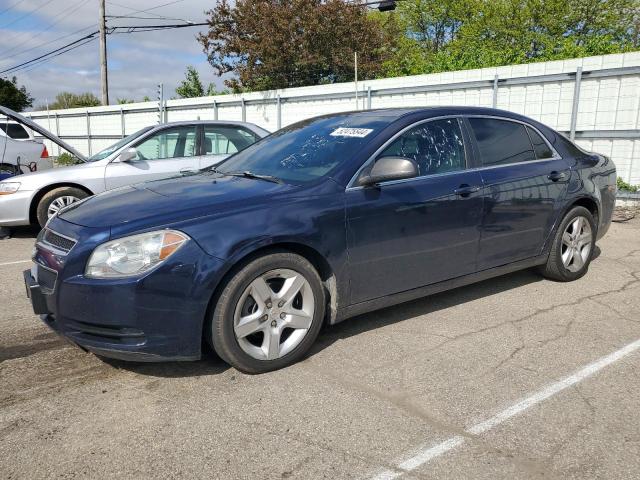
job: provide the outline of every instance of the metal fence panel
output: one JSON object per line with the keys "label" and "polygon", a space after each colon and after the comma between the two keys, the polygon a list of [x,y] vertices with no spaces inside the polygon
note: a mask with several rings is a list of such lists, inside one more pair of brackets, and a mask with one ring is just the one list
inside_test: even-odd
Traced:
{"label": "metal fence panel", "polygon": [[[245,120],[257,124],[271,131],[313,116],[357,109],[439,105],[495,106],[529,116],[563,132],[575,132],[576,142],[588,149],[610,155],[618,167],[620,176],[631,183],[640,184],[640,52],[626,53],[567,60],[374,80],[359,82],[357,103],[353,82],[245,94],[172,100],[166,102],[166,121],[197,119]],[[142,103],[46,112],[32,112],[27,114],[84,153],[96,152],[118,138],[158,121],[158,102]],[[57,147],[48,146],[53,154],[58,152]]]}

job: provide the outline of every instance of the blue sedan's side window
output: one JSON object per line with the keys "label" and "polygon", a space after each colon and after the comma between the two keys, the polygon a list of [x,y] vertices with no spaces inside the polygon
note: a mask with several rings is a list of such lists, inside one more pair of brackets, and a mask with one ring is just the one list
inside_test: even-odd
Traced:
{"label": "blue sedan's side window", "polygon": [[483,166],[493,166],[517,163],[536,160],[536,154],[524,124],[506,120],[492,118],[470,117],[469,121],[476,138],[482,161]]}
{"label": "blue sedan's side window", "polygon": [[410,158],[417,163],[420,176],[424,176],[461,170],[466,167],[464,145],[462,132],[457,118],[437,120],[424,123],[408,130],[400,136],[388,147],[383,152],[379,157],[396,156]]}

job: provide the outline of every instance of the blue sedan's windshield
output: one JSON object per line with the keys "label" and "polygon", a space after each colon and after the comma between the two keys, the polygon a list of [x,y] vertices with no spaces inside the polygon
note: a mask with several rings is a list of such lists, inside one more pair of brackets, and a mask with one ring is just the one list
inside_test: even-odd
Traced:
{"label": "blue sedan's windshield", "polygon": [[216,167],[215,170],[223,174],[249,172],[253,174],[270,176],[295,184],[309,182],[328,174],[341,163],[348,160],[396,117],[388,116],[343,114],[306,120],[282,129],[231,157]]}
{"label": "blue sedan's windshield", "polygon": [[108,147],[93,155],[87,159],[88,162],[92,162],[104,159],[105,158],[120,148],[154,127],[146,127],[122,139]]}

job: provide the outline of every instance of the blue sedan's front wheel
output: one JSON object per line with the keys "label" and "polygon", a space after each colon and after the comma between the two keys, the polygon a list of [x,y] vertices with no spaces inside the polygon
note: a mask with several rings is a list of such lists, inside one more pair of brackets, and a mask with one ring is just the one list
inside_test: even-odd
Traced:
{"label": "blue sedan's front wheel", "polygon": [[287,252],[279,252],[256,258],[239,269],[223,289],[215,307],[211,327],[211,343],[220,357],[241,371],[248,373],[260,373],[281,368],[297,361],[308,351],[318,335],[324,316],[325,299],[324,290],[320,277],[311,263],[299,255]]}

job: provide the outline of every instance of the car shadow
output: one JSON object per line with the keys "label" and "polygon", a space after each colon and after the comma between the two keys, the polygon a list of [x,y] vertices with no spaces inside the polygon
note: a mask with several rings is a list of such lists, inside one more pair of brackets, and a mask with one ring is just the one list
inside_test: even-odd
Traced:
{"label": "car shadow", "polygon": [[[543,280],[542,276],[533,269],[528,269],[439,293],[408,302],[354,317],[335,325],[324,328],[309,355],[311,356],[327,348],[337,341],[400,322],[419,316],[437,313],[439,311],[482,298],[498,294]],[[472,322],[473,315],[468,316]]]}
{"label": "car shadow", "polygon": [[40,231],[40,227],[36,226],[22,226],[20,227],[12,227],[8,228],[9,232],[9,236],[6,238],[30,238],[35,239]]}
{"label": "car shadow", "polygon": [[134,373],[145,376],[169,378],[197,377],[212,376],[221,374],[232,368],[207,347],[203,349],[203,354],[201,359],[193,362],[162,362],[154,363],[136,362],[116,360],[103,357],[97,357],[103,362],[114,368]]}

